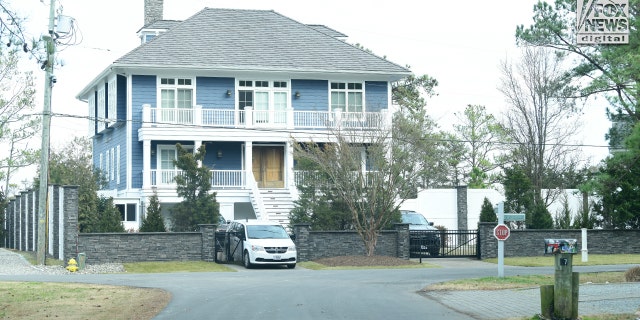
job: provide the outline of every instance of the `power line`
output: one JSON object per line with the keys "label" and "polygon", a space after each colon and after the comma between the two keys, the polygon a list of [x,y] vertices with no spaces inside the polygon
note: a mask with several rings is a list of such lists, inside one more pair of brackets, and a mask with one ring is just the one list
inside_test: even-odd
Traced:
{"label": "power line", "polygon": [[[148,124],[161,125],[169,127],[202,129],[207,128],[223,128],[228,130],[264,132],[289,133],[308,133],[308,130],[295,129],[261,128],[243,128],[220,126],[209,126],[190,124],[180,124],[168,122],[148,122],[140,120],[116,120],[119,122],[126,122],[143,125]],[[528,144],[516,142],[498,141],[475,141],[460,139],[453,139],[437,138],[432,138],[421,139],[423,141],[437,142],[444,143],[478,143],[500,145],[525,145],[548,146],[574,147],[583,148],[611,148],[607,145],[586,144],[578,143],[573,144],[567,143],[560,143]],[[61,113],[52,113],[52,116],[62,118],[71,118],[103,122],[115,122],[111,119]],[[353,134],[347,136],[358,136]]]}

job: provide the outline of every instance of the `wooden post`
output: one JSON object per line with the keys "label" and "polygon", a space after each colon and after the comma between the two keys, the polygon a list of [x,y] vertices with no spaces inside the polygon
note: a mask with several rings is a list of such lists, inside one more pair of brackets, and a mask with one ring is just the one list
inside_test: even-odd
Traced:
{"label": "wooden post", "polygon": [[571,315],[571,319],[578,319],[578,312],[579,290],[579,272],[573,272],[572,275],[572,298]]}
{"label": "wooden post", "polygon": [[554,302],[554,285],[540,285],[541,308],[541,315],[546,319],[551,319],[553,314]]}
{"label": "wooden post", "polygon": [[572,262],[573,254],[569,253],[558,253],[554,255],[555,257],[555,272],[554,303],[554,317],[561,319],[576,319],[572,317],[573,297],[572,291],[573,287]]}

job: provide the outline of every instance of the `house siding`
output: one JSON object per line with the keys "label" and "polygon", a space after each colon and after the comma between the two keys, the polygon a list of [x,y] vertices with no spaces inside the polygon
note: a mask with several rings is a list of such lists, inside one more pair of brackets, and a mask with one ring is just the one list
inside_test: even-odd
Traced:
{"label": "house siding", "polygon": [[387,82],[377,81],[366,81],[365,84],[365,90],[366,112],[378,112],[385,109],[388,109],[388,86]]}
{"label": "house siding", "polygon": [[138,131],[142,123],[142,104],[149,104],[153,107],[156,107],[157,98],[156,81],[156,76],[132,75],[132,107],[131,140],[132,149],[127,151],[130,153],[132,166],[131,171],[131,184],[132,188],[142,188],[143,148],[142,142],[138,141]]}
{"label": "house siding", "polygon": [[196,79],[196,104],[201,105],[205,108],[224,109],[234,109],[234,95],[229,96],[226,94],[227,90],[234,92],[234,88],[235,80],[232,78],[199,77],[198,77]]}
{"label": "house siding", "polygon": [[297,90],[300,94],[299,98],[292,97],[292,103],[293,109],[297,111],[327,111],[329,108],[329,103],[328,80],[299,80],[293,79],[291,82],[291,91],[293,95]]}
{"label": "house siding", "polygon": [[[206,155],[203,163],[211,169],[218,170],[242,170],[242,143],[234,142],[215,142],[207,144]],[[218,149],[222,152],[222,158],[217,158]]]}

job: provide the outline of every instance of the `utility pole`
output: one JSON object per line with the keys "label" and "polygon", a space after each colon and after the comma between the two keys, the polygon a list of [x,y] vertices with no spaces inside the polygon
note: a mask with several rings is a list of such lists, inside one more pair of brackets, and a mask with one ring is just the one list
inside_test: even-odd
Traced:
{"label": "utility pole", "polygon": [[49,18],[48,35],[43,37],[45,41],[46,56],[45,69],[45,76],[44,99],[42,121],[42,139],[41,150],[40,171],[39,186],[37,236],[37,262],[40,266],[45,264],[45,254],[47,215],[48,191],[48,175],[50,139],[51,105],[52,87],[55,80],[53,74],[53,69],[55,57],[55,0],[50,0],[50,9]]}

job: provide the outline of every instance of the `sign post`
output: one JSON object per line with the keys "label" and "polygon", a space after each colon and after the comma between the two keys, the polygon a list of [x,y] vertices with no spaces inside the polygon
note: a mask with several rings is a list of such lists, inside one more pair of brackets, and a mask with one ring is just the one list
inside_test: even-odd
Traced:
{"label": "sign post", "polygon": [[498,225],[494,229],[494,236],[498,241],[498,277],[503,278],[504,276],[504,242],[510,235],[510,230],[504,223],[504,203],[502,202],[498,204]]}

